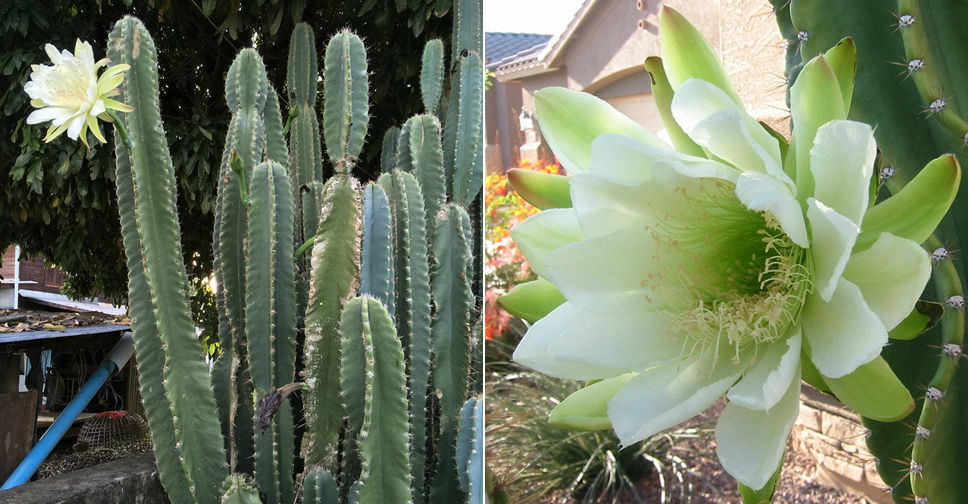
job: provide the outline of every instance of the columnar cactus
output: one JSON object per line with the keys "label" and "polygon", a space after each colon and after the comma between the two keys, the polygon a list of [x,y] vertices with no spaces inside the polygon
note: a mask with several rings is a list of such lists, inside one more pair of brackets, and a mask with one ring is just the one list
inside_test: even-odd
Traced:
{"label": "columnar cactus", "polygon": [[[129,286],[132,319],[140,321],[134,325],[136,348],[143,351],[138,361],[142,371],[142,386],[156,402],[146,405],[158,456],[159,472],[166,478],[172,497],[198,502],[214,502],[220,497],[219,489],[228,471],[209,375],[200,344],[195,336],[187,294],[188,281],[181,255],[178,218],[175,209],[174,172],[160,116],[156,49],[149,33],[138,20],[127,16],[116,24],[109,37],[108,53],[112,60],[131,65],[131,71],[120,88],[123,99],[136,109],[122,118],[131,142],[131,149],[117,142],[119,207],[127,223],[124,238],[131,276],[134,280]],[[164,390],[164,396],[152,393],[156,390]]]}
{"label": "columnar cactus", "polygon": [[[881,151],[879,184],[899,198],[907,191],[915,192],[918,170],[943,153],[951,153],[950,162],[966,163],[968,96],[964,91],[968,76],[963,58],[968,46],[962,28],[968,17],[968,6],[953,1],[941,5],[917,0],[879,0],[859,6],[846,1],[773,1],[781,30],[789,42],[787,65],[792,82],[804,62],[849,36],[845,43],[856,47],[858,63],[849,116],[876,126],[875,132]],[[864,420],[872,432],[868,444],[879,462],[878,471],[891,487],[896,502],[960,502],[968,500],[968,485],[955,469],[964,463],[968,442],[962,428],[968,413],[968,368],[957,365],[963,356],[964,316],[962,306],[966,255],[952,252],[963,248],[960,235],[966,228],[964,201],[955,200],[951,214],[925,244],[932,253],[935,283],[923,295],[945,309],[939,327],[919,336],[919,328],[905,334],[892,334],[893,343],[884,349],[884,357],[917,400],[917,410],[900,422],[886,423]],[[946,178],[947,193],[938,195],[938,205],[966,193],[950,172],[934,175]],[[882,217],[893,222],[917,220],[918,216],[896,211]],[[936,210],[931,205],[919,205],[911,210],[922,215]]]}
{"label": "columnar cactus", "polygon": [[[460,114],[444,120],[433,115],[445,88],[442,42],[428,43],[423,83],[427,113],[407,121],[404,171],[397,170],[396,137],[392,129],[381,182],[364,187],[351,175],[364,146],[369,118],[367,58],[361,39],[347,29],[329,40],[324,61],[323,141],[320,137],[315,106],[317,71],[314,34],[307,25],[296,26],[288,64],[289,127],[284,129],[279,100],[256,50],[241,50],[226,76],[226,100],[232,113],[221,164],[213,238],[221,351],[209,375],[188,311],[185,271],[180,257],[173,174],[158,105],[156,54],[150,36],[137,20],[127,17],[116,24],[109,43],[109,58],[132,66],[120,93],[136,109],[117,123],[128,131],[129,143],[116,142],[119,205],[130,274],[130,304],[143,392],[161,480],[173,502],[361,502],[427,502],[432,487],[436,502],[456,502],[480,493],[480,408],[468,403],[468,354],[474,332],[470,325],[481,309],[469,289],[476,261],[466,204],[479,193],[474,150],[478,148],[481,96],[474,96],[483,75],[464,62],[459,84],[452,82],[450,96]],[[462,122],[452,135],[450,175],[445,168],[441,121],[445,126]],[[464,1],[464,22],[479,23],[480,1]],[[288,398],[299,390],[305,397],[305,418],[297,418]],[[446,180],[459,180],[459,202],[448,203]],[[307,424],[302,450],[296,450],[294,424]],[[324,182],[322,145],[336,173]],[[301,326],[305,326],[305,355],[296,354]],[[293,473],[298,457],[304,458],[305,473]],[[433,291],[430,265],[436,265]],[[479,47],[470,53],[479,62]]]}

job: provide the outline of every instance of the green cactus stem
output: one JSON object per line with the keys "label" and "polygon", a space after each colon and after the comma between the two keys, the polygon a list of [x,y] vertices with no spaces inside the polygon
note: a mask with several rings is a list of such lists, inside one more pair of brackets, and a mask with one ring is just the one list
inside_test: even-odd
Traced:
{"label": "green cactus stem", "polygon": [[394,275],[392,257],[392,226],[389,202],[383,188],[378,185],[370,184],[364,189],[363,208],[363,230],[361,260],[361,277],[360,293],[372,296],[380,300],[392,316],[394,309]]}
{"label": "green cactus stem", "polygon": [[343,302],[359,289],[361,210],[359,182],[349,176],[338,175],[328,180],[323,190],[321,216],[312,255],[312,268],[308,308],[305,319],[306,328],[307,382],[311,387],[306,403],[307,433],[309,444],[305,458],[308,467],[325,461],[330,448],[337,438],[343,421],[343,414],[339,394],[339,343],[338,324]]}
{"label": "green cactus stem", "polygon": [[327,46],[324,61],[324,93],[323,128],[327,154],[337,173],[349,173],[358,160],[366,134],[369,118],[367,62],[364,46],[360,38],[349,30],[343,30],[331,38]]}
{"label": "green cactus stem", "polygon": [[339,504],[339,498],[337,494],[337,483],[333,477],[328,471],[318,468],[308,470],[302,486],[302,500],[303,504]]}
{"label": "green cactus stem", "polygon": [[411,433],[413,438],[410,460],[415,502],[419,503],[424,501],[426,477],[427,453],[428,386],[431,371],[431,298],[427,234],[422,192],[416,178],[410,174],[396,170],[380,176],[378,183],[386,192],[389,198],[393,225],[393,267],[395,274],[395,308],[396,330],[404,345],[406,356],[408,383],[410,394]]}
{"label": "green cactus stem", "polygon": [[432,281],[433,296],[437,310],[432,329],[434,363],[433,380],[439,399],[441,420],[440,435],[436,445],[438,452],[436,473],[431,486],[431,503],[457,502],[462,499],[457,481],[455,445],[457,436],[459,410],[465,399],[468,375],[469,327],[474,296],[471,290],[469,271],[473,268],[470,244],[470,219],[461,206],[451,203],[443,208],[437,217],[438,225],[434,233],[433,253],[436,264]]}
{"label": "green cactus stem", "polygon": [[426,114],[435,115],[437,110],[442,93],[444,78],[444,67],[443,56],[444,50],[442,41],[434,38],[426,43],[423,51],[420,78],[421,95]]}
{"label": "green cactus stem", "polygon": [[391,318],[379,301],[372,297],[354,298],[346,304],[341,319],[341,330],[344,345],[354,347],[363,354],[365,366],[362,428],[359,435],[360,452],[363,463],[357,500],[360,504],[406,503],[411,501],[411,481],[408,461],[409,443],[407,402],[403,352]]}
{"label": "green cactus stem", "polygon": [[[118,150],[130,168],[137,247],[141,252],[144,277],[162,349],[166,350],[163,375],[163,386],[172,410],[175,446],[161,448],[175,451],[182,463],[195,502],[213,502],[219,498],[219,487],[228,474],[223,442],[216,412],[212,383],[199,342],[195,336],[187,294],[188,280],[182,260],[179,225],[176,212],[174,172],[160,115],[156,50],[149,33],[136,18],[125,17],[115,25],[108,42],[109,50],[117,62],[130,65],[130,71],[120,88],[122,100],[136,109],[121,118],[132,142],[132,150]],[[144,336],[135,333],[136,341]],[[156,340],[149,334],[149,341]]]}
{"label": "green cactus stem", "polygon": [[[295,350],[295,293],[293,251],[293,208],[290,183],[284,167],[276,162],[262,162],[253,171],[250,187],[250,203],[247,214],[248,230],[246,242],[246,335],[250,369],[255,397],[261,398],[276,388],[292,381],[294,376]],[[257,483],[270,503],[283,502],[281,488],[286,486],[288,499],[292,499],[292,449],[290,441],[287,454],[277,453],[283,433],[287,439],[292,440],[291,408],[286,401],[279,409],[280,413],[268,431],[261,424],[254,434],[256,475]],[[284,459],[289,470],[284,472],[281,466]]]}

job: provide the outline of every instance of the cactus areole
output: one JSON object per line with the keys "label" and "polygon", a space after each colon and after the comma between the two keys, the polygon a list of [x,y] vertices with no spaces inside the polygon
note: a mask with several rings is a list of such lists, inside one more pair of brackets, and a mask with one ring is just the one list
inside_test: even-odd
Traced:
{"label": "cactus areole", "polygon": [[[868,205],[877,149],[870,125],[846,120],[853,80],[854,45],[847,40],[806,64],[791,92],[793,137],[788,145],[746,113],[708,44],[680,14],[665,7],[661,19],[663,62],[652,71],[655,88],[669,87],[663,118],[674,148],[592,95],[552,87],[536,93],[537,115],[543,135],[569,174],[571,207],[543,210],[514,229],[511,234],[537,273],[554,285],[566,300],[531,327],[514,354],[514,360],[554,377],[598,381],[567,398],[552,412],[551,421],[578,429],[614,428],[623,444],[634,443],[693,417],[724,395],[729,400],[716,429],[718,455],[726,470],[748,489],[764,489],[776,472],[798,411],[801,378],[825,382],[843,401],[866,416],[889,422],[906,416],[914,406],[911,396],[879,355],[890,331],[910,314],[931,274],[931,257],[919,244],[931,233],[941,217],[921,218],[906,228],[881,218],[884,210]],[[923,171],[958,176],[958,166],[950,156],[937,159]],[[876,381],[885,393],[874,406],[860,390]],[[898,205],[912,205],[921,180]]]}

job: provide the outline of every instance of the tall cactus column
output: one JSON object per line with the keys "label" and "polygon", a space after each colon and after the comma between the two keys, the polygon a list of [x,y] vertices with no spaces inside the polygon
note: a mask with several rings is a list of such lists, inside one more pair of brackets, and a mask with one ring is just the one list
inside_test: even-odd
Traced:
{"label": "tall cactus column", "polygon": [[[246,279],[246,333],[249,361],[255,397],[261,398],[292,380],[292,364],[295,358],[295,292],[293,254],[293,208],[290,183],[284,168],[276,162],[265,162],[255,166],[250,183],[248,216]],[[291,438],[291,418],[286,426],[282,417],[276,422],[263,418],[263,412],[255,411],[259,423],[254,435],[256,479],[260,489],[266,494],[268,503],[291,502],[294,496],[291,467],[283,473],[277,441],[280,430],[287,429]]]}
{"label": "tall cactus column", "polygon": [[[174,172],[160,116],[156,49],[145,27],[136,18],[126,17],[115,25],[109,38],[109,58],[130,65],[130,72],[121,87],[122,99],[136,109],[122,118],[131,140],[131,150],[117,147],[119,174],[129,176],[132,198],[119,207],[133,210],[135,227],[127,227],[125,243],[129,257],[141,255],[144,281],[148,297],[134,292],[131,309],[137,344],[145,350],[160,343],[164,358],[162,381],[146,385],[164,390],[172,411],[173,438],[167,436],[167,422],[158,416],[149,414],[149,421],[161,419],[163,425],[149,424],[152,430],[163,434],[154,442],[174,441],[175,445],[156,448],[160,452],[173,451],[181,461],[188,481],[188,490],[195,502],[214,502],[219,496],[219,489],[228,472],[210,378],[201,347],[195,335],[187,294],[188,283],[182,256],[179,225],[176,210]],[[183,481],[170,466],[160,471],[175,495],[184,495]],[[152,371],[157,370],[157,348],[151,348],[144,360],[151,360]],[[155,327],[142,326],[139,321],[154,317]],[[119,181],[119,194],[126,193],[129,181]],[[171,464],[171,457],[164,457],[158,464]],[[142,380],[158,377],[153,371]],[[130,167],[130,173],[124,173],[126,165]],[[139,281],[128,288],[138,288]]]}
{"label": "tall cactus column", "polygon": [[359,38],[347,29],[332,37],[327,46],[324,63],[324,135],[327,154],[338,173],[327,181],[323,189],[319,224],[313,246],[309,301],[305,319],[306,330],[307,376],[311,389],[308,395],[306,416],[309,442],[305,456],[307,468],[324,462],[329,447],[336,441],[343,422],[343,411],[340,393],[339,358],[339,319],[343,304],[359,287],[360,236],[362,224],[361,191],[359,182],[350,175],[362,149],[368,122],[368,81],[364,46]]}

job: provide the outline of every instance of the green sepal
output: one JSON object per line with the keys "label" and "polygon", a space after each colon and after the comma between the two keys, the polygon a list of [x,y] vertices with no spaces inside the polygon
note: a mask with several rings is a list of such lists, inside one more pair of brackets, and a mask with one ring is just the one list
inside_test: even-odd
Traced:
{"label": "green sepal", "polygon": [[614,133],[624,135],[655,147],[668,148],[666,144],[646,128],[620,112],[603,100],[590,94],[582,93],[559,87],[547,87],[534,94],[534,104],[541,132],[563,166],[570,175],[588,172],[589,168],[593,140],[603,133]]}
{"label": "green sepal", "polygon": [[899,237],[922,243],[931,235],[948,211],[957,193],[960,183],[960,164],[953,154],[944,154],[928,163],[919,173],[896,194],[875,206],[866,213],[862,226],[862,230],[854,247],[855,252],[869,248],[882,232],[889,232]]}
{"label": "green sepal", "polygon": [[803,381],[817,390],[827,393],[831,393],[830,389],[825,382],[824,378],[813,364],[805,349],[801,354],[801,377]]}
{"label": "green sepal", "polygon": [[784,457],[781,457],[780,462],[775,473],[763,488],[758,490],[750,488],[738,482],[738,489],[742,497],[743,504],[768,504],[771,502],[776,490],[782,470]]}
{"label": "green sepal", "polygon": [[857,49],[853,39],[846,36],[824,54],[828,64],[837,78],[841,93],[845,110],[849,112],[851,104],[857,65]]}
{"label": "green sepal", "polygon": [[824,377],[824,381],[838,398],[852,409],[864,417],[883,422],[893,422],[904,418],[914,410],[915,403],[909,391],[898,378],[884,358],[879,356],[872,361],[859,367],[853,372],[841,378]]}
{"label": "green sepal", "polygon": [[792,113],[792,140],[793,156],[787,156],[787,173],[794,176],[794,170],[789,168],[789,163],[795,162],[795,179],[800,201],[805,201],[807,197],[813,194],[813,177],[810,167],[810,154],[817,131],[821,126],[832,120],[844,119],[848,116],[842,96],[840,84],[836,75],[825,57],[821,55],[816,57],[806,64],[790,89],[790,100]]}
{"label": "green sepal", "polygon": [[566,301],[564,297],[552,283],[544,279],[539,279],[519,284],[506,294],[497,299],[499,305],[506,311],[512,315],[524,319],[529,323],[533,323],[542,318]]}
{"label": "green sepal", "polygon": [[671,110],[671,103],[674,93],[665,71],[661,58],[653,56],[646,59],[644,66],[651,78],[653,98],[663,124],[677,150],[682,153],[702,157],[706,156],[705,151],[689,137],[673,117]]}
{"label": "green sepal", "polygon": [[928,301],[920,300],[910,314],[897,326],[889,332],[889,338],[896,340],[910,340],[928,331],[938,324],[944,312],[944,308],[942,304]]}
{"label": "green sepal", "polygon": [[727,93],[738,105],[742,106],[742,102],[732,86],[716,54],[702,35],[684,16],[674,9],[664,6],[660,15],[660,34],[664,66],[672,87],[677,88],[692,77],[710,82]]}
{"label": "green sepal", "polygon": [[554,425],[565,428],[586,431],[590,431],[610,429],[612,425],[607,415],[608,401],[633,378],[639,373],[627,373],[619,376],[602,380],[578,390],[567,397],[552,410],[549,416],[549,422]]}
{"label": "green sepal", "polygon": [[552,208],[571,208],[572,204],[570,196],[570,178],[566,176],[543,173],[531,170],[514,168],[508,171],[508,180],[513,189],[524,199],[529,203],[542,210]]}

